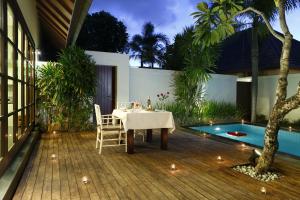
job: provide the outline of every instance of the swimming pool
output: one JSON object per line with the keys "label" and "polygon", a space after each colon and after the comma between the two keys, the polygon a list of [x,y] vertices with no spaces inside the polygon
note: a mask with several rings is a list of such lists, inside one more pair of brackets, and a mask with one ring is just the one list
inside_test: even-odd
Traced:
{"label": "swimming pool", "polygon": [[[243,142],[263,147],[264,139],[264,135],[265,127],[258,126],[246,124],[223,124],[219,125],[205,126],[200,126],[190,127],[191,129],[227,138],[234,140]],[[278,135],[279,145],[279,151],[293,155],[300,156],[300,133],[293,132],[282,130],[280,130]],[[246,133],[246,136],[239,137],[227,134],[227,132],[239,132]]]}

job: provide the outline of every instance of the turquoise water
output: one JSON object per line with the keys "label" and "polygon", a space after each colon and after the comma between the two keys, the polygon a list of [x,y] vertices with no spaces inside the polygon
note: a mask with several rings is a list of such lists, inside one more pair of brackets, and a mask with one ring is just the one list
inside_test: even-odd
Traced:
{"label": "turquoise water", "polygon": [[[264,135],[265,127],[255,126],[256,125],[240,124],[227,124],[225,125],[200,126],[194,127],[190,127],[191,129],[216,135],[238,141],[244,142],[250,144],[256,145],[262,147],[264,140]],[[279,145],[279,151],[282,152],[298,156],[300,157],[300,133],[293,132],[282,130],[280,130],[278,135]],[[227,132],[234,132],[236,131],[242,132],[247,134],[246,136],[238,137],[227,134]]]}

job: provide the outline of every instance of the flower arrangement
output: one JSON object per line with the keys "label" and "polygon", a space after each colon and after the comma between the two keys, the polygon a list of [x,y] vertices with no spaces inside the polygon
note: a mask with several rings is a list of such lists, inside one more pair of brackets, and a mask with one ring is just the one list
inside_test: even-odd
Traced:
{"label": "flower arrangement", "polygon": [[159,106],[164,110],[165,109],[165,105],[166,101],[169,97],[169,94],[171,93],[167,92],[166,93],[162,93],[158,94],[157,95],[159,102]]}

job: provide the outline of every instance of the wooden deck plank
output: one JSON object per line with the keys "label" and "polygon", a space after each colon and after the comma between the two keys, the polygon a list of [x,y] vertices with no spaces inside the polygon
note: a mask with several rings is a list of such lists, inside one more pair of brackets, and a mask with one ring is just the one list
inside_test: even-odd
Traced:
{"label": "wooden deck plank", "polygon": [[[54,137],[49,134],[44,134],[40,142],[36,147],[17,189],[14,199],[147,199],[245,199],[297,199],[300,195],[300,160],[284,155],[277,155],[274,167],[279,168],[284,176],[279,180],[268,183],[263,183],[232,170],[231,166],[247,162],[252,148],[242,148],[238,143],[213,139],[209,137],[197,136],[178,129],[175,134],[169,136],[168,152],[160,150],[160,133],[154,130],[152,143],[143,143],[137,140],[135,149],[136,153],[132,155],[125,154],[124,147],[116,147],[104,148],[101,156],[95,148],[95,132],[61,133]],[[90,180],[88,184],[83,184],[81,179],[85,174]],[[176,163],[177,169],[174,173],[169,169],[172,163]],[[268,191],[267,195],[261,194],[260,189],[263,185]],[[221,163],[215,159],[220,154],[224,159]],[[57,160],[50,159],[53,153],[57,155]]]}

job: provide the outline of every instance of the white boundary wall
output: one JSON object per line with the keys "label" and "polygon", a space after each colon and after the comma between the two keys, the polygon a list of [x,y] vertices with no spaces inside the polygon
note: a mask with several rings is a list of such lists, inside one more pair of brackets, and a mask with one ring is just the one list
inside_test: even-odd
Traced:
{"label": "white boundary wall", "polygon": [[[158,99],[156,95],[162,93],[170,92],[169,102],[174,100],[172,84],[173,78],[175,71],[169,70],[154,69],[134,68],[129,68],[129,56],[124,54],[90,51],[86,51],[87,54],[92,56],[97,65],[102,65],[115,66],[117,75],[117,87],[116,102],[126,102],[136,100],[145,103],[149,95],[154,104]],[[209,100],[222,101],[228,102],[234,104],[236,103],[236,82],[237,78],[236,76],[228,75],[212,74],[212,77],[206,85],[206,94],[205,98]]]}
{"label": "white boundary wall", "polygon": [[[173,76],[176,72],[171,70],[152,69],[130,68],[130,100],[138,100],[144,103],[150,95],[152,102],[156,102],[158,99],[156,95],[162,93],[170,92],[170,96],[168,100],[170,101],[174,100],[174,96],[172,95],[174,90],[172,86]],[[209,80],[205,86],[206,92],[205,98],[208,100],[222,101],[234,104],[236,104],[236,91],[237,77],[230,75],[212,74],[212,78]]]}
{"label": "white boundary wall", "polygon": [[[273,75],[271,76],[263,76],[259,77],[258,82],[258,96],[257,113],[260,114],[264,115],[268,117],[275,102],[275,96],[278,77],[278,75]],[[298,84],[300,80],[300,74],[290,74],[288,77],[288,83],[287,96],[289,97],[292,95],[296,93]],[[286,119],[293,121],[294,120],[299,120],[300,118],[300,108],[297,109],[292,111],[286,116]]]}
{"label": "white boundary wall", "polygon": [[148,97],[150,96],[152,103],[154,103],[158,100],[157,95],[157,94],[169,92],[170,94],[168,100],[169,101],[173,101],[174,99],[173,92],[173,88],[171,87],[173,76],[174,71],[168,70],[154,69],[134,68],[130,68],[130,101],[134,101],[135,100],[139,101],[143,103],[146,103]]}

